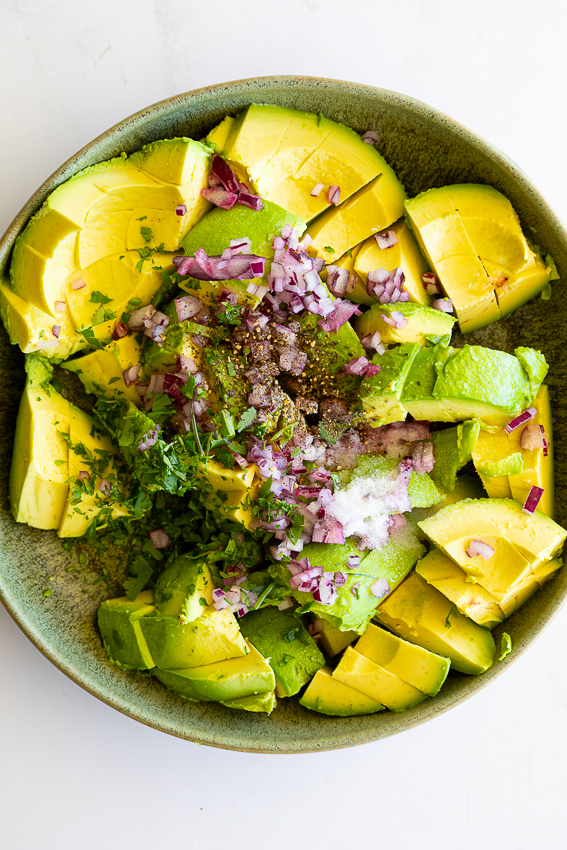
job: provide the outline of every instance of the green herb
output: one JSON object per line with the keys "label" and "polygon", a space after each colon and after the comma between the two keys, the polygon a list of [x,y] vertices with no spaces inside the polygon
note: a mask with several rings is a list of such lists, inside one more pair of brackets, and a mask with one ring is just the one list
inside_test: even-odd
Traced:
{"label": "green herb", "polygon": [[113,299],[107,296],[99,291],[92,291],[89,301],[93,303],[106,304],[110,303]]}
{"label": "green herb", "polygon": [[151,229],[147,227],[143,226],[142,226],[140,231],[142,236],[146,242],[150,242],[151,241],[153,237],[153,233]]}
{"label": "green herb", "polygon": [[46,597],[51,597],[52,595],[52,591],[49,589],[48,589],[43,592],[43,596]]}
{"label": "green herb", "polygon": [[512,650],[512,643],[511,636],[507,633],[503,631],[501,638],[501,650],[500,654],[498,658],[499,661],[503,660]]}
{"label": "green herb", "polygon": [[238,433],[244,430],[250,426],[256,417],[257,413],[256,409],[254,407],[250,407],[243,412],[239,421],[236,426],[236,430]]}
{"label": "green herb", "polygon": [[319,128],[323,125],[324,119],[324,117],[322,113],[320,111],[318,114],[318,128]]}
{"label": "green herb", "polygon": [[275,582],[271,582],[259,596],[257,601],[252,610],[257,610],[262,604],[275,587]]}
{"label": "green herb", "polygon": [[143,221],[147,219],[147,216],[142,216],[142,217],[135,219],[138,221]]}
{"label": "green herb", "polygon": [[114,378],[109,379],[108,384],[110,385],[118,381],[120,381],[120,377],[118,376],[112,377]]}
{"label": "green herb", "polygon": [[93,347],[97,349],[103,350],[104,346],[96,337],[93,330],[92,326],[83,329],[75,328],[75,330],[79,335],[83,336],[87,343]]}
{"label": "green herb", "polygon": [[445,623],[446,628],[451,628],[452,624],[450,621],[450,617],[458,612],[454,605],[451,605],[451,607],[446,618]]}
{"label": "green herb", "polygon": [[284,637],[285,640],[290,643],[294,642],[296,638],[299,634],[300,633],[300,629],[296,629],[298,630],[290,630]]}
{"label": "green herb", "polygon": [[352,258],[352,253],[351,249],[347,249],[347,252],[350,258]]}
{"label": "green herb", "polygon": [[324,246],[324,250],[328,252],[329,253],[335,253],[335,249],[330,246]]}
{"label": "green herb", "polygon": [[208,607],[208,603],[206,599],[202,597],[200,597],[199,601],[202,606],[204,607]]}
{"label": "green herb", "polygon": [[235,377],[236,373],[235,367],[234,366],[230,358],[227,362],[227,370],[230,377]]}

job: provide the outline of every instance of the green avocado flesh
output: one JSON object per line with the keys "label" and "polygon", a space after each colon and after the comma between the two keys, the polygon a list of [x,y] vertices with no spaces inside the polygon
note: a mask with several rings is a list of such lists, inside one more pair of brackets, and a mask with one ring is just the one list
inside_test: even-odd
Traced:
{"label": "green avocado flesh", "polygon": [[[211,702],[251,714],[285,716],[286,698],[324,716],[347,717],[413,709],[439,692],[451,671],[479,676],[494,664],[496,649],[492,633],[560,569],[567,532],[553,521],[553,393],[558,384],[540,350],[521,345],[512,352],[464,342],[461,336],[503,318],[539,293],[547,299],[556,264],[530,243],[509,200],[492,187],[465,183],[436,188],[410,199],[373,139],[316,113],[252,103],[211,129],[204,143],[182,137],[160,140],[81,171],[53,191],[15,240],[8,278],[0,283],[0,315],[11,340],[25,355],[26,380],[16,423],[8,498],[15,521],[78,540],[79,561],[92,550],[110,585],[110,560],[122,569],[125,595],[102,602],[96,619],[109,664],[132,675],[149,673],[183,701]],[[200,280],[177,273],[183,252],[200,263],[193,274],[220,278],[240,240],[250,241],[244,252],[265,258],[263,275],[249,280]],[[373,280],[388,278],[382,296],[373,295]],[[452,300],[453,313],[434,308],[443,296]],[[61,590],[45,591],[47,607]]]}

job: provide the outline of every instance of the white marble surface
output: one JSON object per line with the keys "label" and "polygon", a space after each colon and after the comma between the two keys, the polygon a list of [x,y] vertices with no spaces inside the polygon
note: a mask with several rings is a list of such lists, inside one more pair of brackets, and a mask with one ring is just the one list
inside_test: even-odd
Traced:
{"label": "white marble surface", "polygon": [[[0,844],[5,850],[179,847],[206,850],[270,847],[378,848],[447,847],[520,850],[566,846],[564,782],[567,747],[567,611],[562,612],[532,648],[505,675],[466,704],[421,727],[382,742],[350,750],[305,756],[257,756],[213,750],[173,739],[127,719],[78,688],[39,654],[0,607]],[[429,0],[350,0],[291,0],[278,4],[259,0],[207,3],[182,0],[0,0],[0,98],[1,156],[0,231],[4,228],[40,182],[83,144],[132,112],[169,95],[225,80],[286,73],[340,78],[390,88],[424,100],[457,119],[504,150],[524,168],[563,220],[567,220],[565,160],[567,55],[563,48],[567,17],[558,2]]]}

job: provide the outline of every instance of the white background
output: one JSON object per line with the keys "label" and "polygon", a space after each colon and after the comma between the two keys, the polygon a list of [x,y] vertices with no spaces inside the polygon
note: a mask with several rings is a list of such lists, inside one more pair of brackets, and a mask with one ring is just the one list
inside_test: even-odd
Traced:
{"label": "white background", "polygon": [[[6,850],[118,848],[285,848],[440,848],[521,850],[566,847],[565,763],[567,756],[567,610],[561,613],[538,641],[505,675],[464,705],[404,735],[350,750],[303,756],[260,756],[214,750],[174,739],[127,719],[78,688],[39,654],[0,607],[0,846]],[[227,80],[276,74],[302,74],[344,79],[392,89],[423,100],[454,117],[509,154],[525,170],[562,219],[567,222],[565,151],[567,132],[567,16],[559,1],[363,0],[253,0],[205,2],[175,0],[0,0],[0,232],[44,178],[85,143],[129,114],[170,95]]]}

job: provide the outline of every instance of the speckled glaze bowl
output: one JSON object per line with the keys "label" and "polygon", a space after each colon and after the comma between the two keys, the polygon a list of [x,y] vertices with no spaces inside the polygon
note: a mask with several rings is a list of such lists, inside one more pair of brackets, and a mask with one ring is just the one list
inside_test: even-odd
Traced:
{"label": "speckled glaze bowl", "polygon": [[[272,716],[230,710],[215,704],[190,704],[176,697],[152,677],[120,672],[108,662],[95,626],[97,606],[105,596],[105,583],[98,581],[101,565],[96,563],[67,572],[72,562],[56,535],[14,523],[8,508],[8,478],[15,421],[24,378],[23,357],[0,329],[0,363],[4,386],[0,398],[1,461],[0,466],[0,596],[9,613],[45,656],[82,687],[129,717],[181,738],[218,747],[262,753],[302,753],[357,745],[401,732],[443,712],[490,683],[530,645],[560,608],[567,593],[567,570],[562,570],[528,603],[504,624],[513,641],[513,652],[479,678],[452,672],[440,694],[405,712],[350,718],[330,718],[303,709],[295,699],[282,700]],[[346,124],[361,133],[370,128],[379,130],[379,150],[393,167],[411,196],[432,187],[458,182],[479,182],[493,185],[510,199],[532,240],[555,257],[560,274],[567,270],[567,236],[560,222],[520,169],[499,151],[448,117],[421,103],[394,92],[345,82],[307,77],[270,77],[222,84],[173,97],[133,115],[100,136],[70,159],[38,189],[12,223],[0,244],[0,270],[6,271],[14,238],[53,189],[80,169],[159,139],[183,134],[199,139],[227,114],[235,114],[252,102],[264,102],[316,112]],[[467,336],[467,341],[511,351],[521,343],[543,350],[550,364],[549,383],[555,418],[557,489],[562,494],[567,470],[565,423],[567,411],[563,363],[567,326],[561,283],[554,284],[552,301],[534,300],[501,322]],[[557,500],[558,522],[566,524],[567,512],[561,498]],[[498,646],[501,628],[494,631]],[[43,596],[47,587],[53,595]]]}

